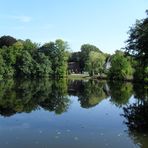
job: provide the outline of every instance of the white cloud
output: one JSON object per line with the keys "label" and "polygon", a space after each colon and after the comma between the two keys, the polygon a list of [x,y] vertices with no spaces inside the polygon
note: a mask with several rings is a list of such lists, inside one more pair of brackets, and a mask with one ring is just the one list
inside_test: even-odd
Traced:
{"label": "white cloud", "polygon": [[31,21],[33,19],[29,16],[21,15],[1,15],[0,13],[0,19],[7,20],[16,20],[20,22],[27,23]]}
{"label": "white cloud", "polygon": [[31,17],[27,16],[11,16],[11,18],[17,20],[21,22],[27,23],[31,21]]}

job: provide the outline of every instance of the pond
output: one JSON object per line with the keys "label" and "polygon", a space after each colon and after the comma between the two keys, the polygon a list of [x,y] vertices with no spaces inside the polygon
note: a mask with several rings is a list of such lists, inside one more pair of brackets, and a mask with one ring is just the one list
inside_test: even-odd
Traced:
{"label": "pond", "polygon": [[83,148],[81,147],[90,148],[107,148],[105,147],[114,148],[148,148],[148,107],[147,86],[140,84],[135,84],[120,82],[93,81],[91,80],[66,80],[68,79],[52,80],[45,79],[37,80],[22,80],[6,80],[0,82],[0,147],[3,148],[50,148],[60,148],[58,147],[67,148]]}

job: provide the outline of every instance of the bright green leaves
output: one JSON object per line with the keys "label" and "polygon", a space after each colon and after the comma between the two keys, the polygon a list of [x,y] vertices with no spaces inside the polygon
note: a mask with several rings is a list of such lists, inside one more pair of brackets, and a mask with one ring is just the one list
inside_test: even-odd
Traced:
{"label": "bright green leaves", "polygon": [[95,75],[93,74],[98,74],[99,72],[100,76],[103,72],[104,68],[103,66],[105,62],[105,57],[102,53],[91,51],[89,54],[88,59],[86,64],[86,68],[91,76]]}
{"label": "bright green leaves", "polygon": [[117,79],[122,80],[130,78],[132,74],[132,69],[130,61],[128,61],[128,59],[124,56],[125,55],[117,52],[115,53],[117,54],[113,55],[111,62],[111,67],[109,71],[108,75],[110,79]]}

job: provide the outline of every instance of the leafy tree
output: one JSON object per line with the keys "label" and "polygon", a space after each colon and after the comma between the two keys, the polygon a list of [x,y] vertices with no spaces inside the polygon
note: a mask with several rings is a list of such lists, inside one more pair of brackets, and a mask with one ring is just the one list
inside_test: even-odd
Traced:
{"label": "leafy tree", "polygon": [[0,39],[0,48],[4,47],[2,46],[8,46],[6,47],[11,46],[16,42],[18,41],[14,38],[10,36],[2,36]]}
{"label": "leafy tree", "polygon": [[59,40],[54,41],[56,42],[51,42],[44,45],[40,50],[46,54],[44,55],[47,55],[51,61],[52,65],[53,77],[63,77],[67,75],[67,66],[68,56],[66,51],[68,48],[67,42],[65,42],[59,39]]}
{"label": "leafy tree", "polygon": [[[147,14],[146,18],[145,18],[141,20],[137,20],[135,24],[130,28],[129,33],[129,39],[127,41],[126,52],[130,55],[134,57],[138,62],[136,68],[136,73],[135,71],[134,78],[137,80],[143,80],[148,78],[148,73],[146,69],[147,69],[148,65],[148,13],[146,10]],[[138,67],[140,68],[137,69],[137,67]]]}
{"label": "leafy tree", "polygon": [[3,77],[4,71],[4,62],[3,57],[1,52],[1,48],[0,51],[0,79],[4,78]]}
{"label": "leafy tree", "polygon": [[103,66],[105,62],[105,57],[102,53],[91,51],[89,54],[88,60],[87,61],[86,68],[91,76],[95,75],[93,74],[98,74],[99,73],[101,75],[103,71],[104,67],[103,69]]}
{"label": "leafy tree", "polygon": [[33,64],[33,60],[30,54],[31,53],[27,53],[29,52],[25,50],[23,51],[22,52],[21,56],[18,57],[15,65],[16,69],[16,75],[19,76],[31,76],[32,75],[33,67],[34,69]]}
{"label": "leafy tree", "polygon": [[91,51],[103,53],[99,50],[100,49],[96,47],[96,46],[88,44],[85,44],[81,46],[81,60],[82,70],[84,71],[86,67],[86,63],[88,60],[89,55]]}
{"label": "leafy tree", "polygon": [[24,49],[28,51],[31,55],[36,52],[38,48],[38,44],[37,43],[33,43],[31,40],[27,39],[24,41],[22,41],[22,43],[24,47]]}
{"label": "leafy tree", "polygon": [[15,73],[15,69],[10,65],[6,65],[5,63],[4,68],[5,66],[4,71],[3,77],[6,78],[10,78],[14,77]]}
{"label": "leafy tree", "polygon": [[124,54],[120,52],[115,52],[117,53],[113,55],[111,62],[111,67],[108,74],[109,79],[116,79],[123,80],[131,77],[132,73],[132,69],[130,61],[128,61],[128,60],[124,55]]}
{"label": "leafy tree", "polygon": [[34,67],[33,71],[36,71],[33,73],[35,76],[42,77],[48,77],[52,75],[51,63],[48,57],[46,56],[45,55],[45,54],[40,52],[36,52],[36,53],[33,58],[34,58]]}

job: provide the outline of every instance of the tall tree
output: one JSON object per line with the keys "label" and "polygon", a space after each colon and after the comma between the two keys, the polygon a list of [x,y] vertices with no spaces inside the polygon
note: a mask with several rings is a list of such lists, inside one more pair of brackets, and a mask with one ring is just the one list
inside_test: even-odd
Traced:
{"label": "tall tree", "polygon": [[128,60],[122,52],[118,52],[117,50],[116,54],[113,55],[111,62],[111,67],[109,71],[108,76],[110,79],[118,79],[123,80],[128,78],[131,77],[132,73],[132,69],[130,61]]}
{"label": "tall tree", "polygon": [[99,50],[100,49],[96,47],[96,46],[88,44],[85,44],[81,46],[81,63],[82,67],[81,65],[83,71],[84,71],[86,67],[86,63],[88,60],[89,55],[91,51],[103,53]]}
{"label": "tall tree", "polygon": [[67,42],[63,42],[65,41],[59,39],[59,40],[54,41],[56,42],[51,42],[44,45],[40,50],[46,54],[44,55],[47,55],[51,61],[52,65],[53,75],[55,77],[63,77],[67,75],[67,65],[68,55],[66,51],[68,48]]}
{"label": "tall tree", "polygon": [[102,54],[98,52],[91,51],[89,54],[89,56],[86,64],[86,68],[88,71],[91,77],[92,76],[95,74],[98,74],[99,72],[100,76],[103,72],[104,67],[103,66],[105,62],[105,56]]}
{"label": "tall tree", "polygon": [[135,78],[141,80],[148,79],[148,73],[147,69],[148,65],[148,11],[146,11],[147,15],[146,18],[145,18],[141,20],[137,20],[135,24],[131,27],[128,33],[129,33],[129,39],[127,41],[126,52],[135,58],[138,62],[137,68],[136,69]]}

